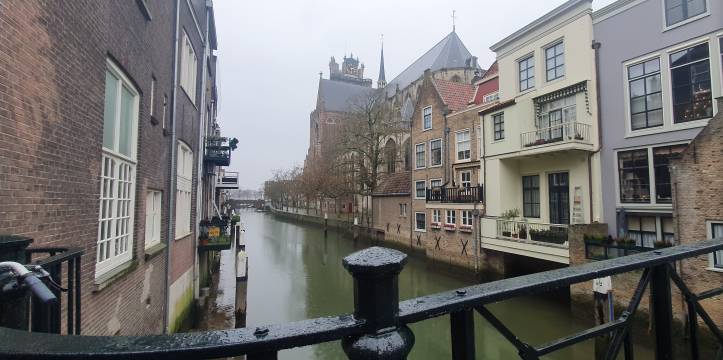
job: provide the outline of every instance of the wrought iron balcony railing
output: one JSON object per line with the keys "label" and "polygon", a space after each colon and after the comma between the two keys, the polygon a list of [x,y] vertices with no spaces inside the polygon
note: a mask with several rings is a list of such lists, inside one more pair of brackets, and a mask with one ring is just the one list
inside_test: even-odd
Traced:
{"label": "wrought iron balcony railing", "polygon": [[219,166],[230,166],[230,161],[231,149],[228,138],[222,137],[210,136],[206,138],[206,145],[204,157],[204,160],[208,163]]}
{"label": "wrought iron balcony railing", "polygon": [[[4,359],[71,359],[97,357],[108,359],[175,359],[184,358],[205,359],[246,355],[249,360],[276,359],[280,350],[339,340],[349,359],[405,359],[414,345],[414,336],[408,325],[430,319],[450,315],[452,359],[475,359],[474,312],[478,313],[515,347],[521,359],[534,359],[599,336],[610,335],[606,359],[616,359],[622,348],[625,359],[633,359],[632,322],[646,289],[650,286],[650,304],[656,360],[673,359],[673,345],[671,282],[680,289],[688,307],[688,342],[692,358],[699,358],[698,335],[699,317],[709,329],[719,344],[723,346],[723,334],[702,305],[701,301],[723,293],[723,286],[697,294],[693,293],[676,271],[674,264],[678,261],[723,250],[723,238],[656,250],[643,253],[471,286],[399,302],[398,277],[407,260],[405,254],[395,250],[376,247],[368,248],[344,258],[343,265],[352,275],[354,283],[354,313],[277,325],[197,333],[149,336],[114,336],[86,337],[43,334],[0,328],[0,356]],[[530,344],[518,337],[487,306],[493,303],[522,296],[537,294],[602,277],[626,273],[636,273],[639,269],[642,275],[629,304],[617,319],[542,345]]]}
{"label": "wrought iron balcony railing", "polygon": [[441,187],[426,189],[426,202],[457,203],[469,203],[484,202],[484,194],[483,185],[479,185],[472,187],[455,187],[451,188]]}
{"label": "wrought iron balcony railing", "polygon": [[542,242],[562,245],[568,243],[568,226],[563,224],[558,224],[536,223],[517,221],[511,220],[497,219],[497,237],[501,239],[515,239]]}
{"label": "wrought iron balcony railing", "polygon": [[591,126],[587,124],[576,122],[569,122],[526,132],[521,134],[521,143],[523,147],[532,147],[561,142],[575,142],[590,143],[590,130]]}

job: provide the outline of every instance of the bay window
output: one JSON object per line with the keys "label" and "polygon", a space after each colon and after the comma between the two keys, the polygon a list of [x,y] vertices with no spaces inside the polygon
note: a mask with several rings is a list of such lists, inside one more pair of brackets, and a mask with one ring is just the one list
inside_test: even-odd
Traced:
{"label": "bay window", "polygon": [[671,79],[673,95],[673,109],[674,123],[681,123],[713,117],[713,105],[712,101],[709,50],[708,43],[704,43],[670,54]]}
{"label": "bay window", "polygon": [[139,94],[131,82],[116,65],[108,61],[105,75],[104,118],[100,180],[100,202],[95,275],[97,277],[126,262],[132,258],[134,220],[136,153],[138,130]]}

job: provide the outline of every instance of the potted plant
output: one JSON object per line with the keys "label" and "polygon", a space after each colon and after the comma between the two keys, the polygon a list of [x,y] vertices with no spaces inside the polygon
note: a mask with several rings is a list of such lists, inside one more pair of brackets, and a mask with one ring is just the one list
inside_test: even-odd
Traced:
{"label": "potted plant", "polygon": [[431,228],[434,229],[441,229],[441,223],[439,222],[431,222],[430,225]]}
{"label": "potted plant", "polygon": [[527,239],[527,229],[525,225],[521,225],[520,228],[519,232],[518,234],[520,239]]}

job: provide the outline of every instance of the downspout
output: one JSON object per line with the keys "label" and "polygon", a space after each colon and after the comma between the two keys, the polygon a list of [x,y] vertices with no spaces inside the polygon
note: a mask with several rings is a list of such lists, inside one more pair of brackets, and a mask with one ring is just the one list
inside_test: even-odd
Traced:
{"label": "downspout", "polygon": [[[483,212],[486,214],[487,207],[486,206],[487,194],[486,194],[488,186],[487,185],[486,157],[486,147],[485,126],[484,115],[480,116],[481,128],[481,141],[480,139],[481,147],[481,156],[483,176],[483,199],[485,207]],[[479,217],[478,243],[476,247],[476,251],[479,258],[481,251],[482,229],[482,216]]]}
{"label": "downspout", "polygon": [[446,159],[445,163],[443,164],[444,168],[444,182],[442,185],[443,188],[445,188],[449,182],[449,168],[451,165],[449,159],[449,134],[450,130],[448,126],[448,118],[449,110],[446,104],[443,109],[444,124],[443,135],[444,141],[444,152],[445,152],[444,156]]}
{"label": "downspout", "polygon": [[593,41],[592,48],[594,50],[595,82],[596,100],[595,109],[597,113],[597,132],[598,140],[597,149],[593,152],[589,154],[587,159],[588,171],[589,207],[589,215],[590,223],[593,223],[594,210],[593,201],[592,166],[591,160],[594,155],[601,152],[602,148],[602,127],[601,120],[602,116],[600,92],[599,71],[599,50],[601,46],[601,42]]}
{"label": "downspout", "polygon": [[[202,184],[203,172],[203,160],[205,152],[205,145],[204,136],[207,129],[203,127],[204,123],[203,119],[206,113],[206,97],[207,63],[209,47],[208,48],[209,36],[209,23],[210,13],[209,8],[211,3],[206,1],[206,9],[205,36],[203,46],[203,58],[201,84],[201,99],[199,109],[199,130],[197,180],[196,200],[197,204],[196,209],[196,215],[195,230],[194,234],[199,235],[199,228],[202,205],[203,186],[198,186]],[[198,236],[192,238],[194,253],[193,278],[194,298],[198,299],[200,290],[199,275],[199,258],[197,248]],[[212,189],[211,194],[215,197],[215,183],[212,178],[210,185]]]}
{"label": "downspout", "polygon": [[163,333],[167,334],[169,330],[171,270],[172,248],[175,236],[174,225],[175,219],[174,204],[176,189],[175,165],[177,153],[176,152],[176,127],[178,75],[178,44],[180,40],[179,33],[180,9],[180,0],[176,0],[176,12],[175,16],[173,54],[174,58],[173,63],[173,82],[171,116],[171,136],[170,147],[171,153],[169,177],[168,206],[167,214],[168,220],[168,228],[166,252],[165,285],[164,284],[165,296],[165,305],[163,321]]}

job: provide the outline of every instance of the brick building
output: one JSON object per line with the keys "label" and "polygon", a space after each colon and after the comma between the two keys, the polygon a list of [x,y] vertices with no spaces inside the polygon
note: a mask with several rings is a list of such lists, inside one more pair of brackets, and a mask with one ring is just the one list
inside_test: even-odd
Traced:
{"label": "brick building", "polygon": [[[157,333],[176,330],[191,306],[196,253],[195,247],[196,199],[200,158],[200,123],[212,113],[196,109],[207,109],[201,85],[213,81],[207,61],[216,45],[211,3],[200,0],[183,1],[26,1],[0,4],[0,27],[3,31],[0,52],[0,232],[34,238],[34,246],[70,246],[82,248],[82,332],[91,335],[125,335]],[[173,260],[169,267],[167,260],[171,253]]]}

